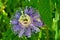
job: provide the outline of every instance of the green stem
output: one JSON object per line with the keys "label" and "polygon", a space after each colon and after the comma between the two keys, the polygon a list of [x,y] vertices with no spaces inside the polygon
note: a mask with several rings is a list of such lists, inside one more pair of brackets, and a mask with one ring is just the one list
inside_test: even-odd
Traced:
{"label": "green stem", "polygon": [[55,40],[57,40],[58,36],[58,27],[57,23],[59,20],[59,16],[58,11],[56,7],[56,2],[55,5],[56,10],[55,15],[55,19],[54,17],[55,23],[55,33],[56,31],[55,36]]}
{"label": "green stem", "polygon": [[41,36],[42,30],[40,30],[38,38],[38,40],[40,40]]}

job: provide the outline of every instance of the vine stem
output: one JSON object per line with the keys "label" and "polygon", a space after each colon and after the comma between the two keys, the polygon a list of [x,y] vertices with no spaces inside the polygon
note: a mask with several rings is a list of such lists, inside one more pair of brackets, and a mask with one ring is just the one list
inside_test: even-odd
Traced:
{"label": "vine stem", "polygon": [[40,40],[41,36],[42,30],[40,30],[38,38],[38,40]]}
{"label": "vine stem", "polygon": [[58,11],[56,6],[56,2],[55,4],[55,8],[56,8],[55,14],[55,18],[53,20],[55,28],[55,40],[59,39],[58,38],[58,25],[57,24],[59,20],[59,16]]}

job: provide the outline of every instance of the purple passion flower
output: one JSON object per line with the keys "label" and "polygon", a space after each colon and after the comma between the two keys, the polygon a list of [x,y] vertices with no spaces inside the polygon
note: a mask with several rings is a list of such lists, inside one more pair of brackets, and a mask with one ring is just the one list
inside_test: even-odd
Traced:
{"label": "purple passion flower", "polygon": [[18,10],[12,18],[11,20],[12,28],[13,32],[16,34],[20,37],[22,37],[24,35],[28,37],[31,37],[32,32],[35,32],[36,33],[40,31],[39,27],[43,26],[43,22],[42,22],[40,17],[39,12],[31,7],[26,7],[24,10],[20,9],[22,10]]}

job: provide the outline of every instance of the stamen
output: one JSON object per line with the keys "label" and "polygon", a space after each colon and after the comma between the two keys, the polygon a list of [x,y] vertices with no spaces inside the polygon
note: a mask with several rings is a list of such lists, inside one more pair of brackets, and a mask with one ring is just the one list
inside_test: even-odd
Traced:
{"label": "stamen", "polygon": [[21,12],[24,17],[25,15],[23,11],[22,10]]}
{"label": "stamen", "polygon": [[28,21],[28,19],[24,19],[24,21]]}
{"label": "stamen", "polygon": [[23,11],[21,11],[21,12],[23,16]]}
{"label": "stamen", "polygon": [[[31,24],[31,19],[29,15],[25,14],[25,16],[23,14],[23,12],[22,10],[22,15],[20,16],[19,21],[24,27],[29,27],[27,26]],[[24,16],[25,17],[21,17],[23,16]]]}

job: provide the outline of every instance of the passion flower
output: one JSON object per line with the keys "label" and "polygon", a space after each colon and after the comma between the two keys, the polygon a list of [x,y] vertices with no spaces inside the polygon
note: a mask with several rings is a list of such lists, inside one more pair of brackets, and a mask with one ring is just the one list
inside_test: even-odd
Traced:
{"label": "passion flower", "polygon": [[16,35],[17,33],[19,37],[23,37],[21,36],[24,35],[28,37],[31,37],[32,32],[35,32],[36,33],[40,31],[39,27],[42,27],[43,25],[43,23],[40,16],[38,11],[31,7],[26,7],[24,10],[20,9],[22,10],[18,10],[12,18],[11,20],[12,28],[13,31]]}

